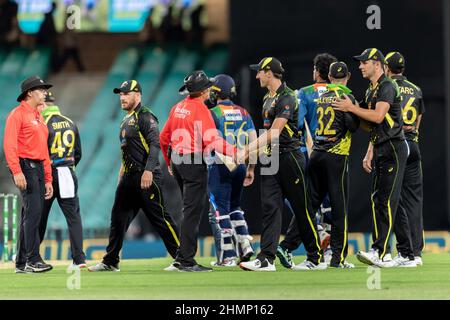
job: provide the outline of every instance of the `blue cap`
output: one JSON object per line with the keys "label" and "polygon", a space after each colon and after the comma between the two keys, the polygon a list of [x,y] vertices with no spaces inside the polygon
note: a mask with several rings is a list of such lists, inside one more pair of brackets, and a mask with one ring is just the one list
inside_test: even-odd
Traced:
{"label": "blue cap", "polygon": [[214,78],[215,82],[213,86],[211,88],[212,91],[216,92],[217,96],[221,99],[232,99],[237,95],[235,83],[233,79],[233,78],[228,75],[224,74],[219,74]]}

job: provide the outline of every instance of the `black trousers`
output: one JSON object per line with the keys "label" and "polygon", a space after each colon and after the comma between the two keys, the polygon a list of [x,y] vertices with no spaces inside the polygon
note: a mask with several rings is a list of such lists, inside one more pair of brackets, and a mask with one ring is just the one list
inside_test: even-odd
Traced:
{"label": "black trousers", "polygon": [[282,248],[286,250],[293,251],[297,249],[301,244],[301,236],[297,226],[298,225],[294,215],[291,220],[290,222],[284,238],[279,244]]}
{"label": "black trousers", "polygon": [[[404,255],[408,254],[412,246],[413,255],[420,257],[424,246],[423,227],[423,217],[422,213],[423,203],[423,180],[420,149],[418,143],[413,141],[407,141],[410,151],[406,164],[399,206],[397,210],[397,218],[394,227],[395,233],[397,240],[397,250]],[[410,230],[409,234],[406,232]]]}
{"label": "black trousers", "polygon": [[24,267],[26,263],[34,263],[42,261],[39,251],[40,242],[39,229],[42,211],[44,206],[45,188],[45,184],[43,162],[26,159],[20,159],[20,165],[26,180],[27,184],[26,190],[21,191],[23,203],[21,211],[21,215],[19,228],[18,247],[16,259],[16,267]]}
{"label": "black trousers", "polygon": [[296,151],[281,153],[279,156],[279,169],[271,175],[262,175],[261,190],[261,197],[263,214],[262,219],[261,250],[257,257],[258,259],[262,260],[266,257],[271,263],[275,259],[275,255],[281,231],[282,219],[282,213],[285,197],[289,201],[295,214],[301,239],[307,252],[308,259],[317,265],[322,259],[322,252],[318,235],[316,221],[306,189],[305,170],[305,157],[301,152]]}
{"label": "black trousers", "polygon": [[347,221],[348,203],[348,156],[334,154],[322,151],[313,151],[308,164],[308,191],[310,196],[313,212],[315,212],[319,209],[321,204],[327,193],[329,194],[332,211],[331,245],[332,253],[331,266],[337,266],[344,261],[347,255],[348,245],[348,225]]}
{"label": "black trousers", "polygon": [[75,197],[71,198],[61,198],[59,190],[59,183],[58,172],[56,168],[53,168],[52,172],[53,178],[53,188],[54,192],[52,198],[45,201],[40,223],[39,233],[41,242],[44,240],[48,218],[54,200],[56,199],[64,215],[68,225],[71,248],[72,260],[77,264],[84,263],[86,259],[85,254],[83,251],[83,239],[82,222],[80,212],[79,199],[77,194],[78,184],[75,172],[70,167],[70,169],[75,186]]}
{"label": "black trousers", "polygon": [[[282,248],[286,250],[293,251],[297,249],[301,244],[301,237],[299,231],[297,227],[297,223],[294,214],[288,227],[283,241],[279,244]],[[327,214],[323,213],[323,222],[328,224],[332,224],[332,210],[330,207],[330,202],[329,197],[330,196],[326,195],[321,205],[324,210],[331,210]],[[306,161],[306,165],[308,168],[308,160],[309,156],[308,156],[307,152],[301,152],[304,154]],[[308,171],[306,174],[308,181]]]}
{"label": "black trousers", "polygon": [[[371,196],[373,223],[373,231],[372,235],[373,241],[372,248],[378,250],[381,259],[389,250],[388,243],[390,236],[394,230],[394,225],[401,192],[407,157],[407,145],[405,141],[401,140],[390,140],[378,145],[374,146],[374,169],[373,188]],[[409,229],[403,232],[410,234]],[[407,255],[412,255],[412,252]]]}
{"label": "black trousers", "polygon": [[119,254],[122,247],[125,234],[129,226],[138,213],[141,208],[152,225],[161,237],[169,253],[172,257],[176,256],[179,245],[179,235],[178,228],[175,224],[170,214],[166,212],[164,202],[163,196],[161,192],[159,179],[154,174],[153,183],[149,189],[145,190],[141,189],[141,178],[143,171],[132,173],[125,173],[119,183],[116,190],[114,203],[112,209],[109,242],[106,250],[107,252],[103,259],[103,263],[110,265],[115,265],[119,263]]}
{"label": "black trousers", "polygon": [[176,179],[181,191],[183,199],[183,218],[181,224],[181,235],[180,248],[177,256],[176,261],[183,265],[190,266],[197,264],[194,258],[196,256],[199,228],[202,214],[207,214],[209,208],[208,204],[207,187],[208,177],[207,168],[204,163],[196,164],[190,164],[185,161],[181,163],[177,160],[176,164],[172,163],[173,174]]}

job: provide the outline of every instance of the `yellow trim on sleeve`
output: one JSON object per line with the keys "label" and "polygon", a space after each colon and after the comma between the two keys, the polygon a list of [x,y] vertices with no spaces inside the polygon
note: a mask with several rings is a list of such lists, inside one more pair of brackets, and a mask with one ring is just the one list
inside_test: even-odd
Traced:
{"label": "yellow trim on sleeve", "polygon": [[392,118],[389,113],[386,113],[385,118],[388,123],[391,129],[392,128],[393,128],[395,123],[393,119]]}

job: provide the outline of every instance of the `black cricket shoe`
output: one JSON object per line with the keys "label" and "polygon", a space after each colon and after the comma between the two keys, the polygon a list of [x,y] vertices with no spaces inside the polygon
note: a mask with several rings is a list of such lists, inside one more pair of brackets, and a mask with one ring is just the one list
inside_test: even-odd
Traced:
{"label": "black cricket shoe", "polygon": [[178,267],[178,271],[181,272],[211,272],[214,270],[211,268],[202,266],[198,264],[197,264],[190,266],[180,264]]}
{"label": "black cricket shoe", "polygon": [[53,266],[49,264],[47,264],[43,262],[37,262],[35,263],[27,263],[24,269],[24,271],[28,272],[29,273],[40,273],[49,271],[53,269]]}
{"label": "black cricket shoe", "polygon": [[30,273],[25,270],[25,265],[18,265],[20,266],[16,266],[15,269],[15,273],[18,274],[26,274]]}

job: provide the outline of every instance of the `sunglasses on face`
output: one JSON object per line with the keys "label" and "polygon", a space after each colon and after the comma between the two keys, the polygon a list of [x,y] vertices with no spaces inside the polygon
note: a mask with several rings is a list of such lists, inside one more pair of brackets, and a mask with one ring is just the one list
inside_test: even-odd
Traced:
{"label": "sunglasses on face", "polygon": [[48,93],[47,89],[39,88],[32,91],[35,91],[40,92],[45,95],[49,94]]}

